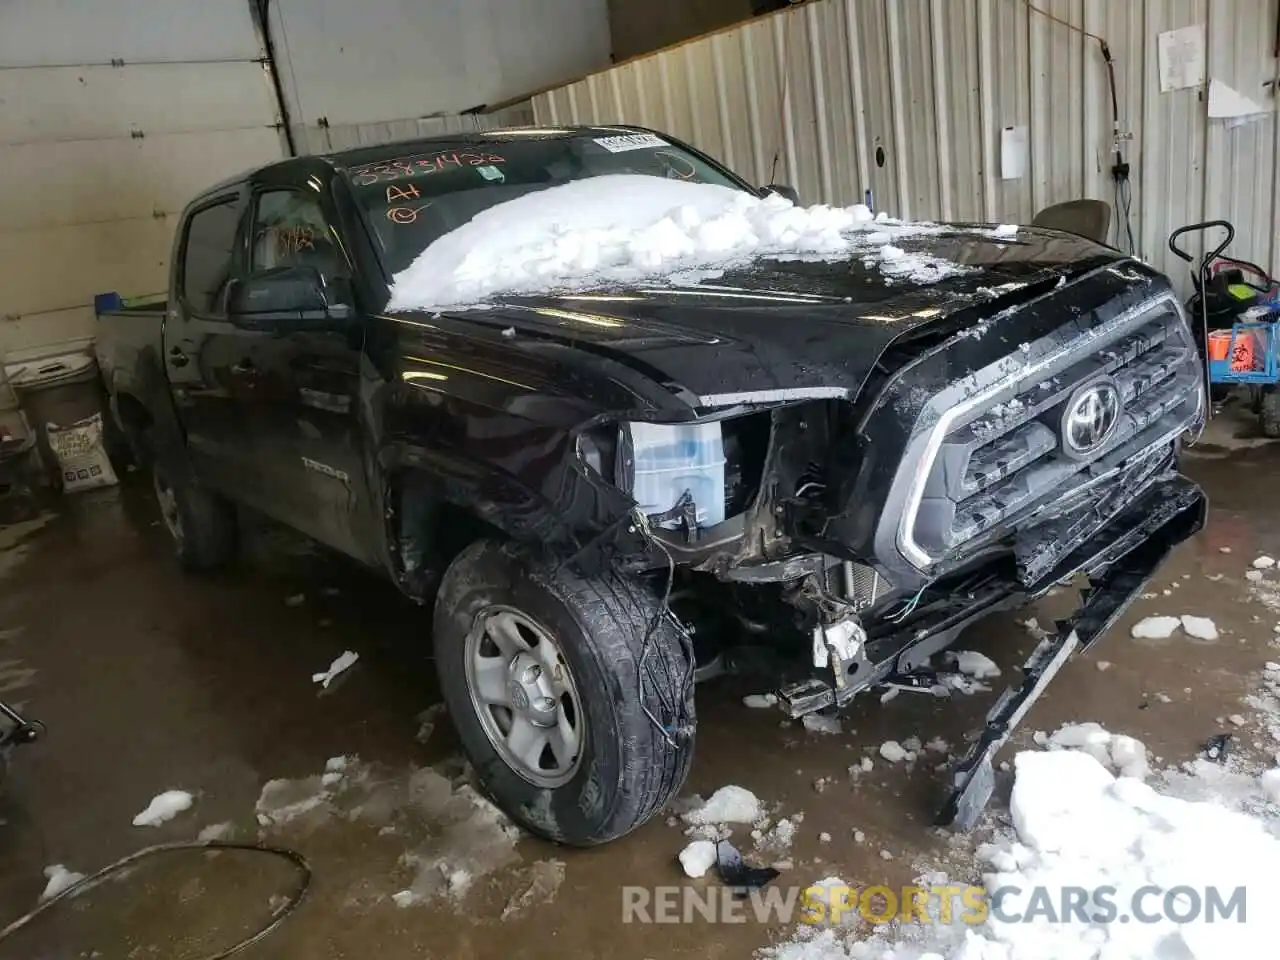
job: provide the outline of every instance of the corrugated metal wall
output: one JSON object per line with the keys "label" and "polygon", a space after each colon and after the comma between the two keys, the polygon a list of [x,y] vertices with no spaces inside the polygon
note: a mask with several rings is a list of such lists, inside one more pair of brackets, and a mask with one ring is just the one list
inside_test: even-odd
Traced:
{"label": "corrugated metal wall", "polygon": [[[1025,222],[1046,205],[1083,196],[1113,201],[1111,104],[1099,44],[1029,8],[1025,0],[819,0],[638,59],[533,98],[539,123],[637,123],[668,131],[721,158],[756,183],[783,182],[794,184],[806,200],[850,204],[872,189],[876,207],[907,218]],[[1280,245],[1277,241],[1276,126],[1274,115],[1234,129],[1207,118],[1204,90],[1159,91],[1157,34],[1194,23],[1207,25],[1207,73],[1272,110],[1271,81],[1280,70],[1273,56],[1278,0],[1036,0],[1036,7],[1107,40],[1115,58],[1121,130],[1134,136],[1122,146],[1132,170],[1132,226],[1137,252],[1184,283],[1185,269],[1164,247],[1169,231],[1190,221],[1226,217],[1238,226],[1234,254],[1280,271]],[[1027,125],[1030,151],[1027,173],[1019,179],[1000,179],[1001,128]],[[1113,240],[1122,217],[1113,215]]]}

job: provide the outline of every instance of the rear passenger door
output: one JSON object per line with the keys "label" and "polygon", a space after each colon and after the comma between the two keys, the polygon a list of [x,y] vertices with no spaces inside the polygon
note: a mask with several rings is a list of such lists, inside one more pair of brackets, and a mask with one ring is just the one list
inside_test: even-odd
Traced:
{"label": "rear passenger door", "polygon": [[226,309],[229,282],[238,269],[241,227],[248,200],[247,189],[234,188],[196,207],[184,223],[175,282],[164,332],[164,363],[177,411],[186,435],[188,453],[201,480],[234,499],[256,503],[252,446],[249,428],[241,414],[242,370],[237,366],[243,355],[243,333],[229,321]]}

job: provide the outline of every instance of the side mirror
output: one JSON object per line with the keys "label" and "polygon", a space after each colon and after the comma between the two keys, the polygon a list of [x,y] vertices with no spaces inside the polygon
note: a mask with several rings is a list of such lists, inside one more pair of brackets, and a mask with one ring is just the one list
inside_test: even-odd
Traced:
{"label": "side mirror", "polygon": [[346,321],[352,313],[347,304],[330,304],[320,272],[314,266],[288,266],[261,272],[246,279],[233,281],[228,292],[228,313],[232,320],[251,324],[273,322],[301,322]]}
{"label": "side mirror", "polygon": [[761,195],[775,194],[783,197],[795,205],[801,206],[801,199],[799,193],[794,187],[783,184],[769,184],[761,189]]}

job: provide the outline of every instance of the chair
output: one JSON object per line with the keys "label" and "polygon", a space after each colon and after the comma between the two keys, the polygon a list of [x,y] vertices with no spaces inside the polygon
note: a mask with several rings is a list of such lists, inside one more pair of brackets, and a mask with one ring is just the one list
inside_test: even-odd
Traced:
{"label": "chair", "polygon": [[1039,211],[1032,220],[1032,226],[1062,230],[1082,236],[1100,243],[1107,243],[1111,217],[1111,208],[1105,201],[1090,199],[1078,199],[1052,205]]}

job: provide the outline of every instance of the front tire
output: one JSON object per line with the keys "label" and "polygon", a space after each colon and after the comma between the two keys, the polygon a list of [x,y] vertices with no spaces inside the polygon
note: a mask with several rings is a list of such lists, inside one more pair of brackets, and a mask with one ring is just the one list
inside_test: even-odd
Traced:
{"label": "front tire", "polygon": [[[574,846],[598,845],[626,834],[653,816],[682,786],[692,760],[694,719],[690,651],[684,637],[643,582],[611,572],[590,579],[536,558],[522,547],[485,540],[472,544],[457,557],[444,576],[434,612],[434,645],[441,688],[466,752],[483,787],[502,810],[532,833]],[[639,667],[646,634],[654,622],[642,671]]]}
{"label": "front tire", "polygon": [[176,555],[183,569],[192,572],[210,572],[227,565],[235,555],[237,527],[236,511],[230,503],[203,487],[185,471],[174,467],[158,457],[152,465],[153,486],[163,522],[173,540]]}

